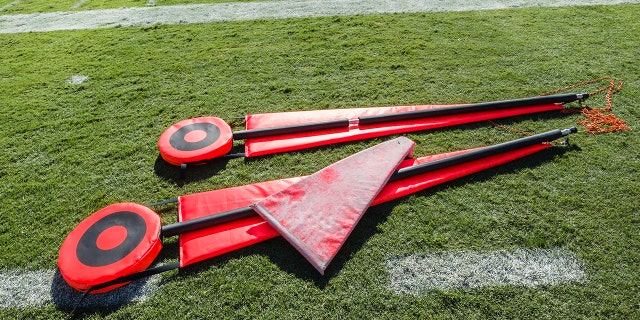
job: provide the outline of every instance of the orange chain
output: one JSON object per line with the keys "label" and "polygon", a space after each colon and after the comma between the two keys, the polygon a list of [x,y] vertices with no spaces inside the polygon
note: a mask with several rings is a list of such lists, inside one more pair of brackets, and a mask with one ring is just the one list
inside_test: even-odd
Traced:
{"label": "orange chain", "polygon": [[612,107],[611,96],[621,90],[624,84],[622,81],[616,82],[612,77],[606,76],[582,82],[559,89],[543,93],[541,96],[552,94],[603,81],[608,81],[608,84],[600,88],[589,93],[589,96],[593,96],[602,92],[607,91],[605,96],[606,108],[592,108],[586,107],[579,109],[566,109],[566,112],[577,112],[573,110],[578,110],[585,116],[584,120],[577,122],[586,128],[586,132],[594,134],[597,133],[606,133],[625,130],[631,130],[624,121],[618,118],[612,113],[606,114],[605,112],[611,111]]}
{"label": "orange chain", "polygon": [[[516,129],[503,125],[500,124],[492,120],[487,120],[494,126],[504,130],[507,131],[525,136],[530,136],[534,135],[532,133]],[[548,143],[556,145],[566,145],[566,137],[563,139],[559,139],[552,141],[548,142]]]}

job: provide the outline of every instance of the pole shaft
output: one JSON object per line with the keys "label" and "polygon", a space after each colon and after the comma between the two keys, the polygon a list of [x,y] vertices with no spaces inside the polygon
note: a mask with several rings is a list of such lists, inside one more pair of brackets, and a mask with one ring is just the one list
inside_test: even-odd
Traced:
{"label": "pole shaft", "polygon": [[348,128],[350,124],[348,119],[338,119],[329,121],[298,124],[297,125],[283,126],[269,128],[255,129],[233,132],[233,139],[238,140],[267,137],[288,134],[289,134],[331,129]]}
{"label": "pole shaft", "polygon": [[431,109],[389,114],[369,116],[364,116],[359,118],[359,124],[364,125],[368,125],[394,121],[399,121],[430,117],[449,115],[470,112],[477,112],[504,109],[558,103],[567,103],[586,98],[589,94],[578,94],[572,93],[570,94],[564,94],[518,99],[490,102],[463,105],[454,107],[438,108]]}
{"label": "pole shaft", "polygon": [[[540,143],[552,141],[568,134],[577,132],[576,128],[562,130],[554,130],[539,134],[475,150],[454,156],[423,164],[400,169],[395,171],[392,175],[389,181],[394,181],[403,179],[459,164],[522,148],[528,146]],[[161,236],[168,237],[198,230],[232,221],[250,217],[257,214],[251,207],[243,207],[236,209],[214,214],[198,218],[167,225],[161,228]]]}
{"label": "pole shaft", "polygon": [[549,142],[577,131],[576,127],[564,130],[554,130],[539,134],[479,149],[438,160],[397,170],[390,179],[390,181],[400,180],[421,174],[449,167],[463,163],[484,158],[495,155],[515,150],[536,144],[545,142]]}
{"label": "pole shaft", "polygon": [[250,207],[243,207],[237,209],[189,220],[163,226],[161,229],[161,236],[168,237],[198,230],[209,227],[244,218],[250,217],[256,214]]}
{"label": "pole shaft", "polygon": [[[472,112],[476,112],[505,109],[549,104],[558,103],[567,103],[587,98],[590,94],[586,93],[579,94],[573,93],[563,94],[508,100],[480,103],[441,108],[368,116],[362,116],[357,119],[358,125],[369,125],[395,121],[399,121]],[[254,129],[239,131],[233,133],[233,139],[238,140],[258,138],[330,129],[349,128],[350,124],[350,119],[338,119],[328,121],[307,123],[267,128]]]}

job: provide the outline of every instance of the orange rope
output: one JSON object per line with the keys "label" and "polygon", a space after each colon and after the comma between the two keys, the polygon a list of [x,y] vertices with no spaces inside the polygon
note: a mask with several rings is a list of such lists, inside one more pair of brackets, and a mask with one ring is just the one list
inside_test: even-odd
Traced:
{"label": "orange rope", "polygon": [[528,132],[516,129],[503,125],[500,124],[492,120],[488,120],[490,123],[496,127],[503,129],[503,130],[518,134],[526,136],[531,136],[534,135]]}
{"label": "orange rope", "polygon": [[[530,136],[534,135],[532,133],[516,129],[500,124],[492,120],[487,120],[494,126],[504,130],[510,132],[518,134],[525,136]],[[558,140],[551,141],[547,143],[549,143],[557,145],[565,145],[566,140],[556,139]]]}
{"label": "orange rope", "polygon": [[568,86],[563,88],[543,93],[541,96],[552,94],[603,81],[608,81],[608,84],[600,88],[589,93],[590,97],[605,91],[606,91],[605,100],[606,104],[606,108],[593,108],[585,107],[581,109],[569,108],[565,112],[581,112],[585,117],[585,119],[576,123],[585,127],[587,132],[592,134],[599,133],[606,133],[632,129],[626,125],[624,121],[618,118],[613,113],[605,113],[611,111],[612,107],[611,96],[621,90],[623,86],[623,81],[616,82],[613,78],[606,76]]}

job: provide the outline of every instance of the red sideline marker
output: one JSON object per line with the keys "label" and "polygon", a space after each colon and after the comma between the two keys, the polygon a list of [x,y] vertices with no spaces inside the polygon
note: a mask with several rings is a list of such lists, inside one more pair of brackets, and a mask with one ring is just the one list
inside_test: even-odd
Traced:
{"label": "red sideline marker", "polygon": [[[307,256],[323,255],[325,266],[331,260],[361,216],[389,179],[402,160],[407,157],[415,144],[409,139],[402,137],[375,146],[339,161],[263,200],[262,206],[278,204],[278,208],[271,207],[273,216],[283,212],[291,212],[288,220],[278,225],[284,234],[320,234],[316,232],[317,223],[305,224],[297,223],[296,213],[303,213],[303,209],[314,210],[314,214],[305,218],[316,217],[316,222],[323,225],[333,225],[330,234],[325,234],[323,239],[316,237],[318,247],[300,248],[301,253]],[[109,206],[93,214],[78,225],[65,240],[61,246],[58,263],[61,274],[69,285],[80,291],[103,292],[124,284],[124,280],[111,286],[111,282],[142,272],[155,260],[162,247],[160,237],[180,234],[208,227],[213,223],[219,223],[219,218],[225,214],[235,214],[237,210],[219,214],[215,217],[205,217],[161,227],[159,216],[147,207],[131,203],[123,203]],[[244,211],[255,214],[248,206]],[[333,252],[325,251],[328,246]]]}
{"label": "red sideline marker", "polygon": [[[117,204],[105,208],[102,216],[98,215],[102,210],[89,217],[75,230],[78,234],[67,238],[60,251],[59,266],[65,280],[77,290],[95,292],[110,290],[116,285],[175,268],[182,267],[237,249],[278,236],[278,232],[248,206],[288,187],[304,178],[300,177],[265,182],[183,196],[177,199],[180,222],[155,229],[163,237],[180,235],[180,262],[153,268],[131,274],[127,271],[118,272],[108,269],[114,265],[102,266],[103,269],[88,270],[107,273],[101,275],[94,273],[83,279],[77,273],[74,265],[66,265],[75,258],[67,256],[76,254],[78,239],[82,238],[88,229],[95,228],[93,224],[105,217],[104,212],[141,211],[143,216],[151,212],[148,208],[134,204]],[[400,169],[394,172],[386,185],[370,205],[377,205],[424,189],[527,156],[550,147],[548,142],[578,131],[572,128],[563,130],[556,130],[492,146],[403,161]],[[121,227],[129,228],[128,222],[115,219],[108,225],[101,225],[99,234],[91,237],[95,243],[87,242],[98,252],[109,251],[125,243]],[[159,245],[153,240],[143,240],[136,246],[133,242],[127,243],[137,251],[146,246],[146,252],[159,251]],[[157,254],[145,253],[141,255],[145,263],[151,263]],[[144,230],[154,230],[153,222]],[[114,242],[99,240],[111,238]]]}
{"label": "red sideline marker", "polygon": [[337,143],[380,137],[395,134],[432,129],[487,120],[563,109],[562,104],[585,99],[590,95],[586,93],[580,94],[573,93],[464,105],[428,105],[343,109],[257,114],[245,116],[247,130],[232,132],[231,127],[220,118],[212,117],[202,117],[181,121],[168,128],[159,138],[158,147],[162,158],[170,164],[177,165],[206,162],[227,155],[233,144],[233,140],[245,140],[245,156],[251,157],[310,148]]}

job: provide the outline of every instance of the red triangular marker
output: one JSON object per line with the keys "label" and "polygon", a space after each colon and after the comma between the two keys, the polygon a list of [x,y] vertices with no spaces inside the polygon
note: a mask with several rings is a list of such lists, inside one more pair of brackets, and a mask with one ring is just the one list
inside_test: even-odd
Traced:
{"label": "red triangular marker", "polygon": [[278,193],[274,194],[251,206],[258,213],[285,238],[322,274],[330,262],[335,256],[373,200],[388,181],[393,172],[412,149],[415,143],[407,138],[401,137],[365,150],[333,164],[325,168]]}

